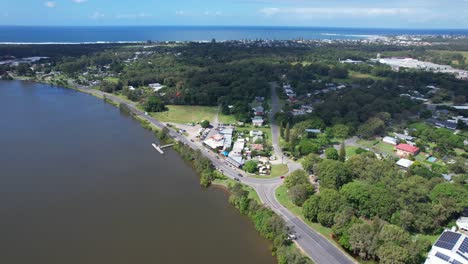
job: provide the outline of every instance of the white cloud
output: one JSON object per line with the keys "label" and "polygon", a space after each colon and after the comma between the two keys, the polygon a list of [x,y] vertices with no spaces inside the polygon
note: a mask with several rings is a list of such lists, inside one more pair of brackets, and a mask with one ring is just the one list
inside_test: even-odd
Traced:
{"label": "white cloud", "polygon": [[183,10],[178,10],[174,13],[177,15],[182,16],[186,14],[187,13]]}
{"label": "white cloud", "polygon": [[408,8],[357,8],[349,7],[339,8],[317,7],[289,8],[283,8],[269,7],[267,8],[263,8],[259,10],[260,13],[266,16],[284,15],[299,16],[305,17],[310,16],[384,16],[414,14],[416,10]]}
{"label": "white cloud", "polygon": [[87,0],[71,0],[75,3],[79,4],[89,1]]}
{"label": "white cloud", "polygon": [[141,13],[131,14],[119,14],[115,17],[118,19],[128,19],[145,18],[152,17],[152,14],[145,13],[143,12],[139,12]]}
{"label": "white cloud", "polygon": [[53,8],[56,7],[56,3],[52,1],[48,1],[44,2],[44,5],[49,8]]}
{"label": "white cloud", "polygon": [[92,19],[99,19],[104,17],[105,15],[102,13],[98,11],[95,11],[91,16]]}

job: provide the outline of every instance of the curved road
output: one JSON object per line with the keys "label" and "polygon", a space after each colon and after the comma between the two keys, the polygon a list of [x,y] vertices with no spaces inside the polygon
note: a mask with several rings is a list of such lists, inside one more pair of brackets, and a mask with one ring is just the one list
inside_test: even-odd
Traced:
{"label": "curved road", "polygon": [[[169,127],[169,135],[175,139],[188,145],[193,149],[198,149],[213,162],[214,166],[222,169],[224,174],[232,179],[237,178],[240,173],[244,176],[238,179],[243,183],[252,187],[256,190],[263,203],[284,218],[289,227],[296,233],[298,237],[297,242],[304,252],[317,264],[345,264],[358,263],[344,253],[336,246],[317,232],[308,226],[301,220],[280,204],[276,198],[275,191],[282,183],[281,178],[271,179],[259,179],[247,177],[243,172],[228,165],[226,161],[218,159],[217,155],[198,144],[189,140]],[[153,125],[161,129],[168,126],[150,116],[145,115],[143,111],[139,110],[136,105],[116,96],[82,86],[75,85],[80,91],[102,97],[104,96],[118,103],[122,103],[129,107],[134,113],[149,121]],[[277,157],[283,157],[281,149],[279,145],[279,128],[274,122],[274,115],[280,110],[279,101],[276,92],[276,86],[272,84],[271,88],[272,96],[272,110],[270,114],[273,147]],[[289,169],[289,173],[302,167],[299,163],[293,162],[284,157],[283,162],[286,161]]]}

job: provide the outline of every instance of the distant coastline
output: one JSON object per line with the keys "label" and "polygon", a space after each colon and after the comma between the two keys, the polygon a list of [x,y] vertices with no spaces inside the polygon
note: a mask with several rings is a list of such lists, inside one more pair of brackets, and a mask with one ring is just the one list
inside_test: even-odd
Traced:
{"label": "distant coastline", "polygon": [[149,41],[210,41],[214,38],[218,41],[266,39],[267,40],[295,40],[299,39],[310,40],[349,40],[370,39],[380,36],[411,35],[448,35],[452,36],[463,35],[468,35],[468,29],[421,29],[357,28],[317,27],[258,26],[0,26],[0,44],[91,44],[114,43],[137,43]]}

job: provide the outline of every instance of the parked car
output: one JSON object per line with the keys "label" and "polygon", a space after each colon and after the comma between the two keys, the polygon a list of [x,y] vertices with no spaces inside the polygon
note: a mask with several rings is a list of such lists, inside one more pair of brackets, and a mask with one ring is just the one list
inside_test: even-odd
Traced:
{"label": "parked car", "polygon": [[285,179],[285,176],[280,176],[280,179]]}
{"label": "parked car", "polygon": [[294,234],[288,234],[288,238],[291,240],[296,240],[297,238],[298,237]]}
{"label": "parked car", "polygon": [[239,173],[238,175],[239,177],[243,177],[243,175]]}
{"label": "parked car", "polygon": [[240,179],[238,178],[234,178],[234,180],[240,182]]}

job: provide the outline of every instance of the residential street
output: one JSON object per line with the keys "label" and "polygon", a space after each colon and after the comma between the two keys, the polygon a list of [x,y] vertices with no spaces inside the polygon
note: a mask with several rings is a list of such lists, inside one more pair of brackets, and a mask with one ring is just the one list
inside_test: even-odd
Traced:
{"label": "residential street", "polygon": [[[275,189],[281,185],[283,180],[279,178],[271,179],[258,179],[249,177],[244,173],[230,166],[225,161],[216,158],[217,155],[205,148],[200,144],[191,141],[184,136],[169,128],[169,133],[171,137],[190,146],[193,149],[198,149],[208,157],[213,163],[217,167],[223,170],[226,176],[233,179],[238,177],[241,182],[254,188],[258,194],[263,203],[284,218],[293,231],[298,235],[297,243],[312,260],[318,264],[338,264],[357,263],[353,259],[344,253],[336,246],[317,232],[308,226],[300,219],[295,216],[278,202],[275,195]],[[271,88],[272,98],[272,109],[270,112],[270,121],[272,132],[272,141],[275,154],[280,160],[283,155],[279,143],[279,128],[274,122],[274,116],[280,109],[279,99],[276,93],[276,88],[273,84]],[[167,126],[156,119],[146,115],[141,110],[137,109],[134,103],[131,103],[116,96],[84,87],[76,87],[84,92],[100,96],[104,96],[118,103],[122,103],[126,105],[136,114],[147,120],[160,129]],[[292,161],[284,157],[283,162],[287,164],[290,172],[302,168],[301,164]],[[240,178],[237,176],[240,172],[244,176]]]}

